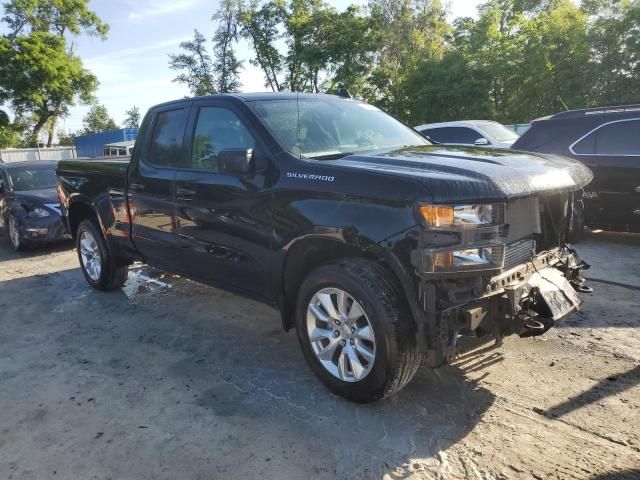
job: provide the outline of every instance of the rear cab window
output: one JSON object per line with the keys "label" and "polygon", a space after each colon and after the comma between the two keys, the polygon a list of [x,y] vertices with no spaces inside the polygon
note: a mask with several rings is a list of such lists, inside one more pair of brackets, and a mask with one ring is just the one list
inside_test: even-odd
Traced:
{"label": "rear cab window", "polygon": [[153,123],[147,154],[144,159],[152,165],[164,167],[180,167],[184,166],[184,158],[182,146],[187,117],[187,113],[185,108],[177,108],[177,109],[158,112]]}

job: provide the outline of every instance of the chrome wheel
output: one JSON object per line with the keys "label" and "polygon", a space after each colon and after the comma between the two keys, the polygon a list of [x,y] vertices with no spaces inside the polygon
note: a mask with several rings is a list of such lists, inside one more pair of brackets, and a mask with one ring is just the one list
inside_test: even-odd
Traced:
{"label": "chrome wheel", "polygon": [[20,242],[20,236],[18,228],[15,219],[12,215],[9,219],[8,224],[9,237],[12,244],[15,249],[19,249],[21,245]]}
{"label": "chrome wheel", "polygon": [[306,322],[308,337],[315,355],[325,369],[335,377],[346,382],[357,382],[362,380],[371,372],[376,356],[376,346],[373,328],[362,307],[354,298],[345,291],[335,288],[326,288],[319,291],[312,297],[307,309]]}
{"label": "chrome wheel", "polygon": [[80,249],[80,254],[84,270],[91,279],[97,283],[100,279],[102,264],[101,252],[98,245],[92,234],[84,230],[81,234],[79,243]]}

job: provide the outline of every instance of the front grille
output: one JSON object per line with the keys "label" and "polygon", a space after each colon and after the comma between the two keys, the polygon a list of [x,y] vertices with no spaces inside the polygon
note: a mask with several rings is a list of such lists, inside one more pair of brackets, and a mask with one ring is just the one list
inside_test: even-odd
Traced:
{"label": "front grille", "polygon": [[536,245],[535,240],[531,239],[524,239],[519,241],[514,242],[507,245],[505,250],[504,265],[504,269],[506,270],[526,262],[534,258]]}

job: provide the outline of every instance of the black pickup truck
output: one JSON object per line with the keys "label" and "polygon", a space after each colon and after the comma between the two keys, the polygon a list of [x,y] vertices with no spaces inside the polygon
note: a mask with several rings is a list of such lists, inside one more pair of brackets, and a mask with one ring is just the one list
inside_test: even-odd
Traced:
{"label": "black pickup truck", "polygon": [[152,108],[144,120],[130,161],[62,161],[57,171],[62,209],[75,240],[84,277],[95,289],[116,289],[126,281],[128,265],[137,260],[206,283],[256,298],[280,309],[284,329],[295,328],[303,352],[312,369],[333,392],[356,402],[374,401],[398,391],[411,380],[423,358],[433,367],[454,359],[458,336],[538,335],[580,307],[579,291],[588,290],[579,272],[586,266],[565,240],[570,233],[574,203],[593,176],[581,163],[555,156],[483,148],[434,146],[413,130],[369,104],[351,99],[326,95],[279,93],[220,95],[176,101]]}

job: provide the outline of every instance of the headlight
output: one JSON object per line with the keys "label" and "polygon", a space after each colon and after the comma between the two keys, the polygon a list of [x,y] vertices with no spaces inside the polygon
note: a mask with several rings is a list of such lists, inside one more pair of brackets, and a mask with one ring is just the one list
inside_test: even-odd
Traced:
{"label": "headlight", "polygon": [[452,206],[430,205],[421,205],[419,209],[422,217],[427,224],[434,227],[445,227],[449,226],[460,227],[471,227],[483,225],[489,225],[494,223],[494,206],[490,204],[481,204],[477,205],[464,205]]}
{"label": "headlight", "polygon": [[32,218],[42,218],[50,216],[50,212],[44,208],[36,207],[31,209],[27,212],[27,217]]}
{"label": "headlight", "polygon": [[468,269],[472,270],[479,269],[497,269],[502,268],[503,258],[503,248],[500,246],[489,246],[487,247],[471,248],[433,253],[433,271],[463,270]]}

